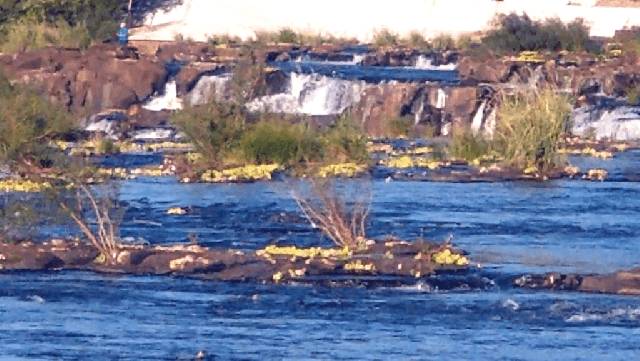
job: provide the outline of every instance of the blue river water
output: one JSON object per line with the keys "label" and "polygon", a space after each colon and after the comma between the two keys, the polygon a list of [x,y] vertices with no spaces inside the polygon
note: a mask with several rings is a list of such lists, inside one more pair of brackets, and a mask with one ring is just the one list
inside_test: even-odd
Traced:
{"label": "blue river water", "polygon": [[[422,284],[400,287],[335,287],[304,285],[265,285],[249,283],[223,283],[176,277],[115,276],[78,272],[29,273],[0,273],[0,359],[106,360],[119,359],[152,360],[190,360],[202,349],[211,360],[602,360],[635,360],[640,354],[640,298],[512,289],[508,281],[521,273],[556,271],[596,273],[640,266],[640,183],[635,182],[640,168],[640,152],[631,151],[609,160],[574,159],[581,166],[602,166],[611,170],[612,180],[604,182],[565,180],[551,182],[451,183],[372,181],[373,195],[371,237],[393,235],[410,240],[418,237],[443,240],[453,234],[455,244],[469,252],[474,263],[480,263],[479,273],[494,283],[488,289],[459,288],[441,291]],[[256,249],[272,242],[328,245],[327,241],[305,223],[288,194],[289,184],[283,182],[223,185],[179,184],[171,178],[142,178],[121,183],[120,196],[128,205],[122,231],[126,237],[157,243],[186,241],[188,233],[197,234],[200,242],[209,246]],[[164,212],[172,206],[191,207],[190,215],[169,217]]]}

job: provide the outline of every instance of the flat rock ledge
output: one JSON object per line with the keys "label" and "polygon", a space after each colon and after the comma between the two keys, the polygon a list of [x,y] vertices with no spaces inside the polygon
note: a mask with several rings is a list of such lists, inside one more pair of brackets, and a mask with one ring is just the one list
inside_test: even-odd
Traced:
{"label": "flat rock ledge", "polygon": [[92,245],[76,240],[52,240],[38,243],[29,241],[0,243],[0,272],[21,271],[73,270],[140,275],[166,275],[187,276],[222,281],[277,283],[335,281],[345,283],[356,283],[360,280],[366,281],[400,284],[414,284],[419,281],[440,274],[465,274],[470,268],[468,259],[462,252],[447,244],[439,244],[422,241],[415,242],[391,241],[368,241],[367,245],[356,251],[337,248],[297,248],[293,246],[269,246],[257,251],[245,251],[230,249],[213,249],[194,244],[166,245],[126,245],[118,249],[110,260]]}

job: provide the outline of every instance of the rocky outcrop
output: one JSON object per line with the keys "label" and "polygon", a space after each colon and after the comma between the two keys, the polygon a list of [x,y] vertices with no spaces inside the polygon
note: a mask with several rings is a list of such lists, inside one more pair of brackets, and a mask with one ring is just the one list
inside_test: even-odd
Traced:
{"label": "rocky outcrop", "polygon": [[65,107],[76,114],[90,114],[111,108],[126,109],[133,105],[141,102],[163,88],[167,77],[167,71],[163,63],[153,59],[143,57],[138,59],[121,59],[117,57],[116,48],[112,46],[97,46],[84,51],[50,48],[24,53],[0,56],[0,63],[7,77],[14,82],[28,84],[42,93],[51,101]]}
{"label": "rocky outcrop", "polygon": [[631,295],[640,295],[640,269],[636,268],[628,271],[621,271],[609,274],[595,275],[563,274],[554,272],[541,275],[528,275],[522,276],[514,280],[514,285],[522,288],[537,289],[566,290],[593,293],[601,293]]}
{"label": "rocky outcrop", "polygon": [[352,108],[352,112],[363,124],[367,133],[373,136],[381,136],[387,133],[389,121],[400,118],[412,118],[415,125],[429,125],[436,129],[441,129],[442,125],[448,123],[470,123],[477,109],[480,95],[477,87],[471,86],[441,86],[434,84],[397,83],[388,83],[365,89],[361,96],[360,101]]}
{"label": "rocky outcrop", "polygon": [[568,91],[577,97],[585,95],[598,94],[617,97],[626,96],[629,90],[640,86],[640,62],[637,57],[629,56],[604,60],[599,60],[589,54],[568,54],[533,62],[528,62],[507,58],[497,58],[493,56],[476,57],[470,56],[464,57],[460,62],[458,68],[461,81],[467,84],[489,83],[494,84],[498,87],[525,87],[538,88],[546,86],[551,86]]}

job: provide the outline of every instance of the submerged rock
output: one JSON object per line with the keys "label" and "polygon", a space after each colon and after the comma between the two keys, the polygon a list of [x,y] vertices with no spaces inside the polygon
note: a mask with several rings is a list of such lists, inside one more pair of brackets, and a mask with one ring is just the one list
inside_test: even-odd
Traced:
{"label": "submerged rock", "polygon": [[537,289],[563,290],[596,293],[620,294],[625,295],[640,295],[640,268],[636,268],[628,271],[621,271],[609,274],[599,275],[591,275],[548,273],[543,275],[524,275],[514,280],[514,285],[522,288]]}

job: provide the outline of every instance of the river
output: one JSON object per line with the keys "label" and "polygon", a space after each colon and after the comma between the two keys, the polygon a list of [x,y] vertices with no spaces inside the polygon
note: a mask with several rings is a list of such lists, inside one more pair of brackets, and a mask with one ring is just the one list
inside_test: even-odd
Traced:
{"label": "river", "polygon": [[[640,152],[630,151],[606,162],[575,158],[573,163],[604,166],[613,173],[610,182],[563,180],[544,183],[532,182],[475,183],[389,182],[374,178],[371,235],[378,238],[389,234],[408,239],[419,237],[444,239],[453,234],[455,244],[468,251],[473,261],[482,265],[476,273],[490,281],[489,288],[436,289],[427,283],[401,287],[336,287],[305,285],[264,285],[248,283],[222,283],[185,278],[103,275],[80,272],[24,272],[0,274],[0,359],[108,360],[113,359],[159,360],[193,359],[201,349],[213,360],[362,360],[484,359],[499,360],[612,360],[635,359],[640,351],[640,299],[633,297],[521,290],[510,287],[510,280],[521,273],[550,271],[605,272],[639,266],[640,254],[640,184],[635,182],[640,166]],[[121,183],[120,198],[129,205],[122,230],[125,237],[142,238],[150,243],[185,242],[189,233],[197,234],[200,242],[213,247],[259,248],[271,242],[328,245],[299,215],[287,192],[287,182],[218,185],[180,184],[169,178],[142,178]],[[191,213],[181,217],[165,216],[166,209],[172,206],[191,207]]]}

